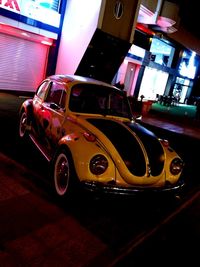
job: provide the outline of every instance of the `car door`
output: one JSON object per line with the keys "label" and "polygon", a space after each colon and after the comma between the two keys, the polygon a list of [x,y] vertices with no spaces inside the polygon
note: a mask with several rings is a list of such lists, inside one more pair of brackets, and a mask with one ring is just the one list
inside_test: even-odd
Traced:
{"label": "car door", "polygon": [[45,111],[44,110],[44,106],[43,104],[45,100],[49,90],[51,84],[50,80],[44,80],[39,86],[33,99],[33,119],[32,126],[33,134],[39,143],[44,135],[44,128],[42,122],[44,115]]}
{"label": "car door", "polygon": [[66,90],[64,84],[56,81],[55,82],[51,82],[49,87],[48,89],[48,93],[42,104],[41,108],[42,110],[40,119],[40,123],[43,130],[44,136],[44,142],[47,149],[51,151],[55,149],[59,140],[65,133],[65,129],[63,128],[63,124],[65,117],[65,110],[66,94]]}

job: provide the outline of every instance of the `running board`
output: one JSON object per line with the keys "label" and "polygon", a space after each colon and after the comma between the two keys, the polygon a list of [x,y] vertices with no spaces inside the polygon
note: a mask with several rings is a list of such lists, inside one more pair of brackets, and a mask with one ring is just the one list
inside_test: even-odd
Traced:
{"label": "running board", "polygon": [[45,152],[41,145],[40,145],[34,137],[33,135],[29,134],[30,137],[33,142],[42,154],[46,159],[49,163],[51,161],[51,157],[46,153]]}

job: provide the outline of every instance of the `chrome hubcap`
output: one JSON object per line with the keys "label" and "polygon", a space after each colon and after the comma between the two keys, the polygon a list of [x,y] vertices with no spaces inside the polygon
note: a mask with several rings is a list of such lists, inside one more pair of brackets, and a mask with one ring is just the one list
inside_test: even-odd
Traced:
{"label": "chrome hubcap", "polygon": [[67,158],[64,154],[60,154],[57,159],[56,165],[55,168],[55,182],[56,190],[59,195],[64,195],[66,192],[68,187],[69,177],[69,166]]}

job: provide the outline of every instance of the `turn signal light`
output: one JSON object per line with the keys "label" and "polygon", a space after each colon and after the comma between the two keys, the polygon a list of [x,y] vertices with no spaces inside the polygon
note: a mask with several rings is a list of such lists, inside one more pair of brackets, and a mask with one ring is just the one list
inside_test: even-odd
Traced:
{"label": "turn signal light", "polygon": [[87,141],[91,142],[95,142],[96,140],[96,136],[90,133],[86,132],[84,132],[83,135]]}
{"label": "turn signal light", "polygon": [[160,141],[164,147],[168,147],[169,145],[169,141],[165,139],[160,139]]}

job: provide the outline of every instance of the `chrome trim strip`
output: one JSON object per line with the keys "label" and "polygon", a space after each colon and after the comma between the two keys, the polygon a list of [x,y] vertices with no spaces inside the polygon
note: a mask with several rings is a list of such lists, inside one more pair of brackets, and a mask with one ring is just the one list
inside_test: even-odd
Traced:
{"label": "chrome trim strip", "polygon": [[29,136],[33,142],[42,154],[46,159],[49,163],[51,161],[51,157],[45,153],[45,152],[42,148],[42,147],[37,141],[32,134],[29,134]]}

